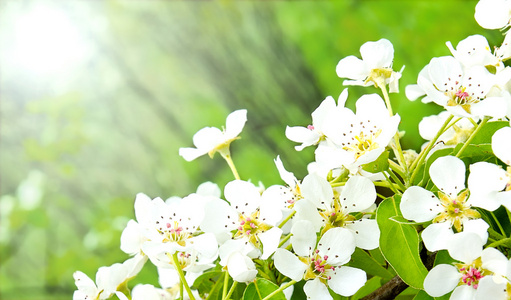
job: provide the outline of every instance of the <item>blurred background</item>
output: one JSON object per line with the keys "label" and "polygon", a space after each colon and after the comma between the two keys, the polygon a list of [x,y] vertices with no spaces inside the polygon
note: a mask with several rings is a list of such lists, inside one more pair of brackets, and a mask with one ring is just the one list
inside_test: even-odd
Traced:
{"label": "blurred background", "polygon": [[[418,135],[417,124],[423,116],[439,112],[438,107],[405,100],[404,86],[415,82],[418,72],[434,56],[450,55],[444,43],[449,40],[455,45],[467,36],[478,33],[486,35],[493,47],[503,41],[500,32],[482,30],[472,18],[476,1],[301,1],[297,2],[265,1],[189,1],[4,1],[0,2],[0,165],[0,299],[70,299],[75,288],[72,273],[79,269],[94,278],[98,267],[124,261],[128,257],[119,248],[120,233],[129,219],[134,218],[133,201],[139,191],[154,197],[184,196],[195,191],[203,181],[213,181],[223,187],[233,176],[220,156],[187,162],[178,156],[178,148],[192,146],[192,135],[204,126],[222,126],[231,110],[248,108],[248,122],[239,141],[232,144],[232,155],[242,178],[269,185],[282,184],[272,160],[279,154],[286,167],[302,179],[306,174],[306,164],[313,160],[313,148],[298,152],[284,134],[286,125],[307,125],[311,123],[310,113],[330,94],[336,99],[344,87],[334,71],[338,60],[349,55],[359,56],[359,48],[364,42],[387,38],[393,43],[395,50],[394,70],[406,65],[400,84],[401,94],[390,94],[395,109],[402,117],[401,130],[407,131],[402,141],[404,148],[419,149],[422,141]],[[136,281],[157,284],[155,269],[148,263]],[[351,108],[362,93],[377,93],[377,89],[352,87],[347,105]]]}

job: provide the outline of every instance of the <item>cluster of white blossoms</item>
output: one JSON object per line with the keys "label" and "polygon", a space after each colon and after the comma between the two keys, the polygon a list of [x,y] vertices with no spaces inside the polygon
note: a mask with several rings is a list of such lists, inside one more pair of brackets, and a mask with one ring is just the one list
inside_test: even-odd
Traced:
{"label": "cluster of white blossoms", "polygon": [[[439,297],[450,293],[450,299],[511,299],[511,184],[511,68],[505,64],[511,53],[506,36],[503,43],[492,51],[484,36],[473,35],[458,43],[456,48],[447,43],[451,56],[433,58],[418,75],[417,84],[406,87],[406,94],[412,101],[423,95],[422,103],[434,102],[445,109],[438,115],[425,117],[419,125],[420,134],[427,141],[419,152],[402,149],[398,128],[401,118],[393,112],[389,92],[397,92],[402,70],[397,72],[392,69],[394,50],[390,41],[383,39],[361,45],[361,59],[351,56],[341,59],[336,68],[337,76],[347,79],[345,85],[375,86],[382,94],[365,94],[356,101],[354,111],[344,106],[349,97],[346,88],[336,100],[329,95],[312,114],[312,123],[286,127],[285,136],[297,144],[296,151],[314,146],[315,159],[307,165],[308,174],[300,179],[285,168],[280,156],[275,157],[275,168],[284,183],[267,187],[241,179],[230,154],[230,144],[238,139],[247,121],[247,111],[243,109],[232,112],[227,118],[225,129],[207,127],[200,130],[193,137],[194,148],[181,148],[179,153],[187,162],[218,151],[228,164],[235,178],[222,188],[211,182],[202,183],[195,192],[185,197],[151,198],[142,193],[137,195],[134,203],[135,219],[128,222],[121,236],[120,249],[130,256],[124,263],[99,268],[95,282],[79,270],[74,274],[77,290],[72,299],[108,299],[115,296],[120,299],[289,299],[295,291],[294,285],[300,282],[307,299],[334,299],[333,294],[359,299],[372,293],[384,294],[397,285],[413,287],[423,297]],[[511,1],[482,0],[476,7],[476,19],[484,27],[505,29],[509,26]],[[132,288],[127,284],[141,269],[148,260],[158,268],[160,287],[142,283]]]}

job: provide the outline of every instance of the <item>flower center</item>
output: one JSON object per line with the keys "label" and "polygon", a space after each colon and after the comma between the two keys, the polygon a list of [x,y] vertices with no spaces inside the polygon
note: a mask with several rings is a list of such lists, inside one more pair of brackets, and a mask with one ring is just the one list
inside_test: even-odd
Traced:
{"label": "flower center", "polygon": [[379,147],[378,143],[374,142],[381,132],[381,130],[376,131],[378,132],[373,132],[368,134],[361,131],[359,135],[353,137],[351,142],[348,142],[346,146],[343,147],[344,150],[347,150],[355,153],[355,159],[357,159],[366,153]]}
{"label": "flower center", "polygon": [[468,113],[472,112],[471,111],[471,105],[476,103],[479,102],[479,97],[475,98],[472,96],[467,92],[466,91],[466,87],[460,87],[457,91],[453,92],[453,91],[446,92],[445,95],[446,95],[450,98],[447,102],[447,106],[460,106]]}
{"label": "flower center", "polygon": [[352,222],[356,220],[356,218],[348,213],[344,213],[342,206],[338,197],[336,196],[332,204],[333,204],[331,208],[326,210],[318,211],[323,219],[324,223],[324,227],[321,233],[322,236],[325,233],[330,229],[337,227],[343,227],[347,224]]}
{"label": "flower center", "polygon": [[482,262],[480,257],[469,264],[455,264],[459,272],[462,276],[460,280],[460,284],[467,285],[477,289],[479,284],[479,280],[485,276],[492,273],[482,268]]}
{"label": "flower center", "polygon": [[240,214],[239,219],[239,223],[238,230],[235,235],[234,238],[248,237],[250,242],[258,247],[259,241],[257,235],[271,228],[272,227],[264,223],[259,220],[259,210],[257,210],[249,216],[243,215],[245,214]]}
{"label": "flower center", "polygon": [[158,231],[162,237],[162,243],[170,242],[174,242],[181,246],[185,246],[187,239],[191,236],[189,232],[185,231],[179,224],[177,221],[168,220],[167,222],[161,221],[156,221]]}
{"label": "flower center", "polygon": [[469,191],[470,190],[466,189],[456,196],[457,197],[452,198],[442,192],[438,192],[439,198],[444,209],[445,210],[433,219],[433,223],[447,222],[447,221],[451,223],[451,226],[454,226],[458,233],[463,230],[463,221],[467,219],[476,219],[481,217],[479,213],[475,210],[470,208],[470,205],[465,204],[467,199],[468,199]]}
{"label": "flower center", "polygon": [[[198,260],[197,256],[190,253],[184,252],[177,252],[177,256],[179,265],[180,265],[181,269],[185,268],[191,265]],[[170,258],[171,264],[173,264],[172,255],[173,254],[167,253],[165,254]]]}
{"label": "flower center", "polygon": [[322,280],[329,280],[332,278],[327,273],[329,270],[334,271],[338,267],[327,264],[328,256],[326,255],[322,257],[319,254],[319,250],[315,250],[312,256],[310,256],[310,260],[309,267],[304,275],[304,279],[307,280],[314,279],[319,277]]}

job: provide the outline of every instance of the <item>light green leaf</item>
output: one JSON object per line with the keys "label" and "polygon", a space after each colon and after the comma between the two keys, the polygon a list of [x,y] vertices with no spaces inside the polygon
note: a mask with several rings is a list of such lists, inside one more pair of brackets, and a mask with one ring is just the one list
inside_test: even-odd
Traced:
{"label": "light green leaf", "polygon": [[[250,283],[247,287],[243,295],[243,300],[260,300],[267,296],[271,293],[279,288],[277,285],[268,280],[262,278],[258,278],[255,282]],[[277,294],[272,296],[271,300],[286,300],[286,299],[282,291]]]}
{"label": "light green leaf", "polygon": [[494,133],[501,128],[508,126],[509,126],[509,122],[499,121],[495,121],[497,122],[489,122],[483,125],[482,127],[469,144],[473,145],[485,144],[489,144],[491,143],[491,139]]}
{"label": "light green leaf", "polygon": [[412,226],[398,223],[389,218],[397,216],[401,216],[399,209],[400,197],[396,195],[383,201],[378,208],[376,218],[381,231],[380,240],[380,248],[384,257],[402,279],[406,283],[410,286],[417,289],[423,289],[423,281],[428,272],[421,260],[419,254],[419,237],[417,232]]}
{"label": "light green leaf", "polygon": [[376,160],[370,163],[366,164],[362,166],[363,170],[373,173],[378,173],[386,170],[389,168],[389,164],[388,160],[389,156],[389,151],[384,151]]}

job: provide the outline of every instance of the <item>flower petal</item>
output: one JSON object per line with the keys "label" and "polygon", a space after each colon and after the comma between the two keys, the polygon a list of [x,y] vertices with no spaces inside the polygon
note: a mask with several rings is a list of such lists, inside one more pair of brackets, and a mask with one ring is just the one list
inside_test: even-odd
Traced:
{"label": "flower petal", "polygon": [[299,281],[302,279],[305,272],[308,266],[304,263],[295,255],[289,251],[284,249],[277,249],[274,254],[273,258],[275,266],[279,272],[295,281]]}
{"label": "flower petal", "polygon": [[459,192],[465,188],[465,172],[466,170],[465,165],[462,160],[456,157],[452,156],[444,156],[437,159],[432,163],[429,171],[431,179],[436,186],[443,192],[450,196],[455,197]]}
{"label": "flower petal", "polygon": [[312,223],[306,220],[297,220],[293,225],[291,232],[292,235],[290,239],[295,253],[300,256],[307,257],[310,253],[311,249],[314,249],[316,242],[316,232]]}
{"label": "flower petal", "polygon": [[435,297],[439,297],[448,293],[454,289],[458,284],[462,276],[455,267],[450,265],[445,264],[441,264],[436,266],[429,272],[424,281],[424,288],[427,293],[431,296]]}
{"label": "flower petal", "polygon": [[368,67],[365,62],[354,56],[348,56],[339,61],[336,67],[336,72],[339,78],[347,78],[357,80],[364,80],[368,75],[370,71]]}
{"label": "flower petal", "polygon": [[424,229],[421,235],[424,242],[425,247],[431,252],[438,251],[443,249],[447,249],[450,240],[454,234],[452,230],[449,222],[444,222],[442,223],[434,223],[430,225]]}
{"label": "flower petal", "polygon": [[492,149],[495,155],[502,161],[509,166],[511,166],[511,127],[503,127],[495,132],[492,138]]}
{"label": "flower petal", "polygon": [[329,230],[322,236],[318,244],[317,249],[320,252],[318,253],[321,257],[328,256],[327,263],[335,266],[343,264],[349,261],[355,249],[355,239],[353,235],[350,230],[343,228],[337,227]]}
{"label": "flower petal", "polygon": [[369,69],[384,68],[391,67],[394,56],[394,51],[392,43],[386,39],[381,39],[375,42],[367,42],[361,46],[360,51],[363,61],[368,65]]}
{"label": "flower petal", "polygon": [[233,112],[228,115],[226,119],[225,138],[225,139],[230,140],[228,139],[233,139],[239,135],[243,129],[245,124],[247,120],[247,110],[245,109],[241,109]]}
{"label": "flower petal", "polygon": [[362,249],[369,250],[375,249],[379,246],[379,242],[380,232],[377,222],[373,219],[361,219],[345,226],[346,228],[352,231],[354,234],[356,246]]}
{"label": "flower petal", "polygon": [[431,220],[439,214],[443,210],[437,197],[431,192],[421,187],[416,186],[412,186],[403,193],[400,205],[400,209],[404,218],[418,222],[426,222]]}
{"label": "flower petal", "polygon": [[375,201],[377,196],[375,187],[372,181],[364,177],[360,176],[354,176],[349,178],[346,184],[341,193],[340,197],[341,205],[345,208],[344,213],[354,212],[360,212],[370,207]]}
{"label": "flower petal", "polygon": [[360,269],[346,266],[343,266],[335,270],[331,276],[331,278],[328,282],[328,286],[336,293],[342,296],[348,297],[353,295],[366,283],[367,279],[366,272]]}
{"label": "flower petal", "polygon": [[460,233],[456,233],[451,239],[447,248],[450,256],[455,259],[466,263],[470,263],[477,258],[481,256],[482,249],[484,244],[480,237],[476,234],[471,232],[462,232]]}
{"label": "flower petal", "polygon": [[320,278],[315,278],[314,280],[306,282],[303,288],[305,293],[307,297],[307,299],[314,300],[333,300],[332,296],[330,294],[326,285],[322,283],[319,279]]}
{"label": "flower petal", "polygon": [[282,231],[279,227],[274,227],[269,230],[259,234],[259,239],[260,239],[263,246],[263,252],[261,256],[261,259],[267,259],[278,247],[280,240],[281,235],[282,237]]}

